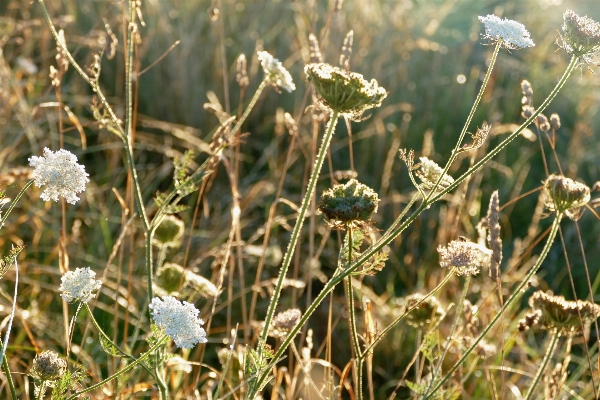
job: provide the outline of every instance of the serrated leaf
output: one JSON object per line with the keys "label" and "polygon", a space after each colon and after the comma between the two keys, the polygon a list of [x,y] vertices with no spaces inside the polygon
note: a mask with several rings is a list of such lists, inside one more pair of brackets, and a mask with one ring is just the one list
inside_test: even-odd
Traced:
{"label": "serrated leaf", "polygon": [[103,350],[108,354],[113,356],[114,357],[122,357],[122,354],[119,348],[114,345],[110,340],[103,335],[100,335],[100,343]]}
{"label": "serrated leaf", "polygon": [[174,161],[174,177],[175,187],[178,188],[188,179],[188,175],[189,167],[192,161],[195,153],[191,150],[185,152],[181,158]]}
{"label": "serrated leaf", "polygon": [[438,342],[436,332],[430,332],[425,336],[421,352],[432,364],[436,358],[433,353],[433,352],[436,347]]}

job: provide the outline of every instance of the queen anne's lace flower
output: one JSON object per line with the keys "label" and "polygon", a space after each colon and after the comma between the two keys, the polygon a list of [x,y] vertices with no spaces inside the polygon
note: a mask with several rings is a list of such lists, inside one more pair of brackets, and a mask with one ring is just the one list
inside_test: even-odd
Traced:
{"label": "queen anne's lace flower", "polygon": [[149,306],[153,318],[156,324],[165,330],[166,335],[172,338],[178,347],[191,348],[197,343],[203,343],[207,342],[205,330],[200,326],[204,324],[203,320],[198,318],[199,310],[194,307],[194,305],[185,301],[181,302],[171,296],[163,296],[162,299],[157,297],[153,298]]}
{"label": "queen anne's lace flower", "polygon": [[84,268],[78,268],[74,271],[70,271],[63,275],[61,279],[62,282],[58,290],[62,292],[61,297],[68,302],[80,301],[86,303],[93,298],[101,286],[102,281],[98,280],[95,280],[96,273],[88,267]]}
{"label": "queen anne's lace flower", "polygon": [[266,75],[272,84],[289,92],[294,91],[296,87],[289,72],[282,66],[282,63],[275,58],[269,53],[265,51],[258,51],[258,58]]}
{"label": "queen anne's lace flower", "polygon": [[47,186],[40,196],[43,200],[48,201],[52,200],[57,201],[59,196],[64,197],[68,203],[74,204],[80,199],[76,194],[85,191],[85,185],[89,180],[84,166],[77,163],[77,157],[72,153],[63,149],[54,152],[46,148],[43,151],[43,157],[39,157],[33,156],[29,158],[30,166],[35,167],[32,176],[36,186],[41,187],[47,184]]}
{"label": "queen anne's lace flower", "polygon": [[563,48],[568,54],[574,54],[582,59],[587,63],[595,63],[600,55],[600,23],[586,16],[582,17],[578,15],[571,10],[567,10],[563,15],[564,23],[562,27],[563,33],[559,38],[558,43],[559,47]]}
{"label": "queen anne's lace flower", "polygon": [[475,243],[461,240],[453,240],[446,247],[440,246],[438,248],[440,266],[443,268],[453,268],[455,273],[460,276],[470,276],[477,275],[483,266],[489,264],[490,256],[490,251]]}
{"label": "queen anne's lace flower", "polygon": [[502,19],[492,14],[485,17],[479,16],[479,21],[483,23],[485,27],[485,33],[484,38],[496,42],[501,40],[504,47],[508,49],[516,49],[535,46],[535,45],[524,25],[515,21],[507,19]]}

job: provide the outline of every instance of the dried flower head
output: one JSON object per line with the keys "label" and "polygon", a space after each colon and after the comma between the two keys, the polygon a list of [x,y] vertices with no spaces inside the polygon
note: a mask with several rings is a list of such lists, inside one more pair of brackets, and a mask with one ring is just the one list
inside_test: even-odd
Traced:
{"label": "dried flower head", "polygon": [[181,242],[181,239],[185,229],[185,225],[182,220],[172,215],[166,215],[164,218],[156,229],[153,238],[153,242],[156,246],[179,247]]}
{"label": "dried flower head", "polygon": [[340,65],[344,70],[349,71],[350,69],[350,60],[352,55],[353,37],[353,30],[350,30],[345,37],[343,41],[342,51],[340,57]]}
{"label": "dried flower head", "polygon": [[243,53],[238,56],[237,62],[236,75],[236,80],[241,89],[245,89],[249,84],[249,79],[247,73],[247,62],[246,57]]}
{"label": "dried flower head", "polygon": [[269,336],[278,338],[282,338],[286,336],[296,325],[300,319],[302,315],[301,311],[298,309],[290,309],[285,311],[278,313],[273,319],[269,328]]}
{"label": "dried flower head", "polygon": [[543,114],[539,113],[536,118],[536,122],[538,126],[541,131],[546,132],[550,130],[551,126],[549,122],[547,117]]}
{"label": "dried flower head", "polygon": [[199,310],[195,308],[193,304],[184,301],[181,302],[171,296],[163,296],[162,299],[157,297],[153,298],[149,306],[151,310],[152,317],[157,326],[165,330],[166,335],[173,339],[177,347],[188,348],[192,348],[195,344],[207,342],[205,330],[201,327],[204,323],[203,320],[198,318]]}
{"label": "dried flower head", "polygon": [[59,357],[59,356],[55,351],[46,350],[41,353],[36,355],[29,373],[30,376],[41,381],[57,381],[66,372],[67,366],[66,360]]}
{"label": "dried flower head", "polygon": [[550,123],[551,125],[553,130],[557,130],[561,127],[561,123],[559,115],[555,113],[554,113],[550,115]]}
{"label": "dried flower head", "polygon": [[312,63],[305,66],[305,72],[309,81],[314,85],[315,90],[318,95],[317,101],[320,106],[324,108],[336,111],[345,117],[352,119],[359,119],[366,110],[380,106],[387,93],[384,88],[380,87],[374,78],[370,82],[366,81],[361,74],[346,71],[342,69],[326,63]]}
{"label": "dried flower head", "polygon": [[499,196],[497,190],[493,192],[491,197],[487,215],[487,222],[489,234],[487,235],[488,243],[492,252],[490,259],[490,264],[489,273],[492,280],[497,280],[500,276],[500,265],[502,258],[502,241],[500,237],[499,210]]}
{"label": "dried flower head", "polygon": [[283,67],[281,62],[266,51],[258,51],[258,58],[260,62],[268,80],[276,87],[279,87],[289,92],[295,90],[295,85],[289,72]]}
{"label": "dried flower head", "polygon": [[546,194],[546,207],[551,211],[563,212],[568,216],[572,218],[578,215],[579,208],[588,203],[590,199],[590,191],[589,187],[583,184],[566,177],[552,174],[548,177],[544,183],[544,190]]}
{"label": "dried flower head", "polygon": [[70,303],[75,301],[79,301],[86,303],[92,299],[99,290],[102,284],[101,280],[95,280],[96,273],[88,267],[84,268],[78,268],[74,271],[69,271],[62,276],[59,291],[63,292],[59,295],[66,301]]}
{"label": "dried flower head", "polygon": [[530,33],[526,29],[524,25],[515,21],[506,19],[502,19],[492,14],[485,17],[479,16],[478,20],[485,25],[485,33],[483,37],[493,42],[502,41],[502,46],[508,49],[517,49],[536,46],[530,37]]}
{"label": "dried flower head", "polygon": [[405,309],[407,310],[419,303],[420,303],[416,308],[407,315],[407,323],[415,328],[419,328],[441,319],[445,316],[445,311],[435,296],[430,296],[424,300],[425,296],[419,293],[414,293],[404,298]]}
{"label": "dried flower head", "polygon": [[533,95],[533,90],[532,86],[530,82],[526,80],[523,80],[521,83],[521,88],[524,96],[527,97],[532,97]]}
{"label": "dried flower head", "polygon": [[522,107],[522,111],[521,115],[526,119],[530,118],[534,113],[535,111],[534,107],[533,107],[529,105],[523,105]]}
{"label": "dried flower head", "polygon": [[572,54],[580,58],[587,63],[594,63],[600,53],[600,24],[587,16],[581,17],[571,10],[566,10],[563,16],[564,22],[562,27],[563,33],[557,41],[558,45],[569,54]]}
{"label": "dried flower head", "polygon": [[542,314],[541,310],[534,310],[530,313],[526,314],[525,318],[519,320],[518,323],[518,329],[520,332],[524,332],[528,330],[534,325],[538,323],[540,318],[541,318]]}
{"label": "dried flower head", "polygon": [[592,322],[600,316],[600,305],[595,304],[588,301],[576,300],[578,301],[569,301],[561,296],[556,296],[551,293],[545,293],[542,291],[537,291],[529,298],[529,304],[532,309],[541,311],[540,323],[544,329],[552,330],[556,329],[564,336],[573,336],[583,334],[583,329],[581,322],[585,324]]}
{"label": "dried flower head", "polygon": [[[427,189],[432,189],[440,178],[442,176],[443,170],[438,164],[426,157],[419,157],[420,163],[414,166],[416,167],[415,173],[422,182],[421,186]],[[445,173],[441,180],[437,190],[442,190],[450,185],[454,182],[453,178]]]}
{"label": "dried flower head", "polygon": [[48,201],[52,200],[57,201],[59,196],[64,197],[68,203],[74,204],[80,199],[76,194],[85,191],[85,185],[89,180],[84,166],[77,163],[77,157],[72,153],[63,149],[53,152],[47,148],[44,148],[42,157],[33,156],[29,158],[29,163],[34,169],[32,176],[37,187],[47,186],[40,196],[43,200]]}
{"label": "dried flower head", "polygon": [[209,280],[191,271],[185,269],[180,265],[173,263],[165,263],[157,270],[155,283],[168,294],[179,292],[181,290],[182,296],[192,295],[191,296],[199,295],[205,298],[213,297],[218,295],[219,291],[215,285]]}
{"label": "dried flower head", "polygon": [[455,273],[460,276],[470,276],[477,275],[482,267],[489,263],[490,251],[475,243],[468,241],[458,240],[454,240],[446,246],[438,246],[439,259],[441,268],[453,268]]}
{"label": "dried flower head", "polygon": [[331,220],[338,221],[346,223],[354,221],[369,221],[373,213],[377,211],[379,200],[377,193],[367,186],[360,183],[356,179],[352,179],[345,184],[337,185],[323,193],[318,208],[322,212]]}
{"label": "dried flower head", "polygon": [[308,38],[310,59],[311,63],[319,63],[323,62],[323,57],[321,52],[320,49],[319,43],[317,38],[314,34],[310,33]]}

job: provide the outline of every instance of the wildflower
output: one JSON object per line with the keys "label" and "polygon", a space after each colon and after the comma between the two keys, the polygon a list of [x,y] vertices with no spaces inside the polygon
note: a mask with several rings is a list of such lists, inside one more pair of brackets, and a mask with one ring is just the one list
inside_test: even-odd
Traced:
{"label": "wildflower", "polygon": [[279,87],[290,92],[296,89],[291,76],[287,70],[281,65],[283,64],[266,51],[258,51],[258,58],[261,62],[262,67],[268,79],[274,86]]}
{"label": "wildflower", "polygon": [[435,296],[430,296],[424,301],[425,296],[418,293],[414,293],[404,298],[405,308],[407,310],[414,306],[418,303],[421,302],[418,306],[407,315],[407,323],[416,328],[422,327],[429,324],[433,321],[441,320],[445,315],[445,311]]}
{"label": "wildflower", "polygon": [[63,149],[53,152],[46,147],[43,151],[43,157],[39,157],[33,156],[29,158],[30,166],[34,167],[32,177],[37,187],[47,186],[40,196],[43,200],[48,201],[53,200],[58,202],[58,196],[64,197],[68,203],[74,204],[80,199],[76,194],[85,191],[85,183],[89,182],[88,175],[85,171],[85,167],[77,163],[77,157],[72,153]]}
{"label": "wildflower", "polygon": [[572,54],[582,59],[587,63],[593,63],[600,53],[600,24],[586,16],[582,17],[579,16],[571,10],[567,10],[563,15],[564,21],[562,28],[564,33],[560,37],[558,41],[558,45],[569,54]]}
{"label": "wildflower", "polygon": [[65,374],[67,367],[66,360],[59,358],[58,354],[53,351],[48,350],[36,355],[29,373],[30,376],[41,381],[55,381],[59,380],[61,376]]}
{"label": "wildflower", "polygon": [[63,275],[61,279],[62,282],[58,290],[62,292],[61,297],[66,301],[70,303],[75,301],[79,301],[86,303],[92,299],[101,287],[102,281],[94,279],[97,274],[88,267],[84,268],[78,268],[74,271],[70,271]]}
{"label": "wildflower", "polygon": [[321,200],[318,206],[319,210],[325,214],[328,219],[346,223],[354,221],[369,221],[373,213],[377,211],[379,200],[377,193],[367,186],[360,183],[356,179],[352,179],[345,184],[337,185],[323,193]]}
{"label": "wildflower", "polygon": [[590,199],[590,191],[589,187],[583,184],[566,177],[552,174],[548,177],[544,183],[544,190],[547,196],[546,201],[546,206],[550,211],[565,212],[571,219],[578,215],[579,208],[588,203]]}
{"label": "wildflower", "polygon": [[307,75],[307,79],[314,85],[315,90],[318,95],[317,102],[322,108],[329,109],[337,112],[343,116],[352,119],[359,119],[366,110],[373,108],[379,107],[387,95],[387,93],[384,88],[380,87],[374,78],[370,82],[366,81],[361,74],[346,71],[342,69],[326,63],[312,63],[306,65],[304,70]]}
{"label": "wildflower", "polygon": [[578,335],[583,333],[583,329],[581,322],[585,324],[596,320],[600,315],[600,305],[595,304],[588,301],[576,300],[578,301],[569,301],[561,296],[556,296],[551,293],[545,293],[542,291],[537,291],[529,298],[529,304],[532,309],[541,311],[540,323],[544,329],[551,330],[557,329],[561,335],[568,336]]}
{"label": "wildflower", "polygon": [[[443,169],[435,162],[430,160],[426,157],[419,157],[420,163],[415,167],[416,169],[415,173],[419,178],[422,182],[422,186],[427,189],[432,189],[435,185],[443,173]],[[441,180],[438,186],[438,190],[442,190],[450,185],[454,182],[453,178],[446,173]]]}
{"label": "wildflower", "polygon": [[166,215],[164,218],[156,229],[153,238],[153,242],[156,246],[160,247],[164,246],[169,247],[179,247],[185,228],[184,222],[178,218],[172,215]]}
{"label": "wildflower", "polygon": [[273,318],[269,331],[269,336],[280,338],[285,337],[296,325],[300,319],[302,315],[301,311],[298,309],[290,309],[279,313]]}
{"label": "wildflower", "polygon": [[439,245],[438,250],[440,261],[441,268],[454,268],[454,272],[460,276],[468,276],[477,275],[482,267],[489,263],[489,250],[485,249],[478,245],[472,242],[461,240],[454,240],[445,247]]}
{"label": "wildflower", "polygon": [[491,14],[485,17],[480,16],[478,17],[479,21],[483,23],[485,27],[485,34],[483,37],[492,41],[495,42],[501,41],[502,45],[503,46],[508,49],[517,49],[536,46],[535,45],[524,25],[515,21],[507,19],[501,19],[494,15]]}
{"label": "wildflower", "polygon": [[534,114],[535,110],[532,106],[528,105],[523,105],[522,107],[522,111],[521,115],[526,119],[530,118],[533,114]]}
{"label": "wildflower", "polygon": [[165,330],[166,335],[174,340],[176,346],[186,348],[191,348],[197,343],[207,343],[205,330],[201,327],[205,322],[198,318],[199,310],[195,308],[193,304],[184,301],[181,302],[171,296],[163,296],[161,299],[157,297],[153,298],[149,306],[153,318],[157,326]]}

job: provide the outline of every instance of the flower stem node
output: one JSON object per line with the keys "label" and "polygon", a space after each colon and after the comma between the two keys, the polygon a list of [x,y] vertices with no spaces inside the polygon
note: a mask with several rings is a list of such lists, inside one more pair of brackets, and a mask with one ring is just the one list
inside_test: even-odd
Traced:
{"label": "flower stem node", "polygon": [[485,33],[483,37],[495,43],[501,41],[502,46],[508,49],[518,49],[528,47],[534,47],[535,45],[531,38],[529,33],[523,24],[509,19],[502,19],[492,14],[485,17],[479,16],[478,20],[485,25]]}
{"label": "flower stem node", "polygon": [[199,310],[192,304],[185,301],[181,302],[171,296],[163,296],[162,299],[157,297],[153,298],[149,306],[151,310],[152,317],[157,326],[165,330],[166,335],[173,339],[177,347],[187,348],[191,348],[198,343],[207,343],[206,332],[201,326],[205,323],[203,320],[198,318]]}
{"label": "flower stem node", "polygon": [[88,175],[85,171],[85,167],[77,163],[77,157],[72,153],[67,150],[61,149],[55,152],[48,149],[44,148],[42,157],[33,156],[29,158],[30,166],[34,167],[32,177],[37,187],[47,186],[40,196],[43,200],[48,201],[52,200],[57,201],[59,196],[64,197],[68,203],[74,204],[80,199],[76,194],[85,191],[85,184],[89,182]]}
{"label": "flower stem node", "polygon": [[324,213],[329,220],[345,223],[349,223],[355,221],[369,221],[373,213],[377,211],[379,200],[378,195],[370,188],[354,179],[352,179],[345,184],[337,185],[323,193],[321,200],[318,206],[319,210]]}
{"label": "flower stem node", "polygon": [[583,184],[566,177],[552,174],[548,177],[544,183],[544,190],[547,196],[546,201],[546,207],[551,211],[563,212],[572,218],[578,214],[579,208],[588,203],[590,199],[590,191],[589,187]]}
{"label": "flower stem node", "polygon": [[75,301],[79,301],[86,303],[92,299],[99,290],[102,284],[101,280],[95,280],[96,273],[88,267],[84,268],[78,268],[74,271],[69,271],[61,277],[62,282],[58,290],[62,292],[60,296],[66,301],[70,303]]}
{"label": "flower stem node", "polygon": [[378,85],[378,83],[374,78],[369,82],[365,80],[361,74],[353,72],[348,72],[342,69],[326,63],[311,63],[306,65],[304,70],[307,76],[308,81],[312,83],[317,94],[317,102],[323,108],[336,111],[343,116],[355,120],[359,120],[364,112],[369,109],[379,107],[387,95],[386,90]]}

